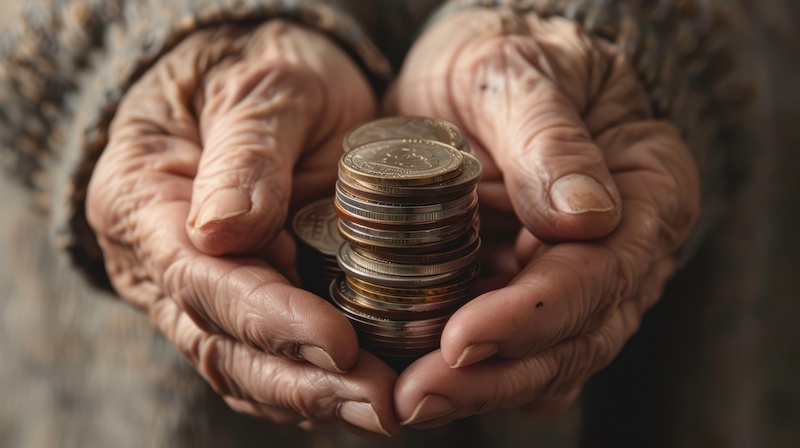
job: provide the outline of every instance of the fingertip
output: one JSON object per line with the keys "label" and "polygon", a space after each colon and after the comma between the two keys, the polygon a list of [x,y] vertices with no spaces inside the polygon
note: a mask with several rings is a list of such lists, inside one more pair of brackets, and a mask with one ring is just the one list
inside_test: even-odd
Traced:
{"label": "fingertip", "polygon": [[591,175],[580,172],[568,173],[558,178],[547,187],[546,182],[532,180],[530,175],[521,170],[511,169],[507,177],[508,189],[513,193],[510,197],[517,213],[524,226],[540,240],[551,242],[568,241],[584,241],[603,237],[614,231],[620,225],[622,214],[622,206],[620,196],[612,180],[604,181],[600,180],[608,175]]}
{"label": "fingertip", "polygon": [[323,349],[319,347],[311,345],[302,344],[297,346],[296,356],[318,367],[336,373],[345,373],[347,369],[340,368],[336,363],[336,361]]}
{"label": "fingertip", "polygon": [[585,174],[576,173],[563,176],[554,182],[550,188],[550,200],[553,207],[559,212],[574,215],[579,215],[590,212],[596,212],[600,213],[612,211],[617,206],[607,190],[594,178]]}
{"label": "fingertip", "polygon": [[227,221],[248,213],[253,207],[251,196],[247,193],[238,188],[229,187],[225,187],[214,192],[204,199],[197,209],[196,217],[189,219],[189,225],[200,230],[204,228],[213,222],[222,222]]}
{"label": "fingertip", "polygon": [[622,214],[621,210],[622,206],[620,196],[612,180],[601,182],[594,177],[583,173],[572,173],[561,177],[552,184],[549,191],[550,203],[558,218],[558,227],[561,231],[558,239],[567,239],[586,240],[600,238],[612,232],[620,223]]}
{"label": "fingertip", "polygon": [[244,252],[245,246],[242,241],[242,223],[253,208],[253,202],[250,194],[236,187],[223,187],[207,195],[198,194],[199,190],[194,192],[192,208],[186,222],[187,232],[194,246],[202,252],[211,255],[222,255],[231,253]]}
{"label": "fingertip", "polygon": [[497,337],[496,331],[492,331],[492,326],[487,324],[486,320],[476,316],[485,315],[481,310],[481,301],[490,300],[494,292],[489,292],[475,299],[463,307],[453,315],[445,327],[441,339],[441,353],[444,360],[451,368],[456,369],[476,363],[488,358],[498,353],[500,348],[498,343],[492,339]]}
{"label": "fingertip", "polygon": [[454,363],[448,362],[452,368],[458,368],[470,365],[484,360],[498,353],[499,351],[499,344],[491,342],[473,344],[465,347]]}
{"label": "fingertip", "polygon": [[228,220],[217,221],[213,221],[200,228],[198,228],[187,223],[187,232],[192,243],[196,249],[206,254],[214,256],[220,256],[232,254],[240,254],[252,252],[258,248],[258,244],[246,237],[250,232],[245,233],[248,226],[242,224],[240,217],[236,217]]}
{"label": "fingertip", "polygon": [[329,303],[307,291],[306,293],[313,296],[315,301],[319,301],[318,312],[322,318],[318,319],[313,315],[309,315],[306,320],[306,337],[300,346],[316,348],[305,348],[298,352],[301,358],[324,369],[338,373],[351,372],[359,364],[360,354],[360,348],[357,336],[349,320],[338,310]]}
{"label": "fingertip", "polygon": [[337,407],[336,414],[338,418],[358,428],[364,429],[373,433],[389,437],[396,435],[400,429],[398,425],[385,425],[390,427],[385,427],[372,403],[355,401],[344,401]]}
{"label": "fingertip", "polygon": [[187,232],[192,243],[197,249],[206,254],[217,256],[233,254],[250,254],[255,253],[277,238],[285,217],[285,212],[278,207],[259,205],[252,201],[249,195],[235,188],[226,188],[211,195],[199,208],[196,218],[187,219],[186,226]]}

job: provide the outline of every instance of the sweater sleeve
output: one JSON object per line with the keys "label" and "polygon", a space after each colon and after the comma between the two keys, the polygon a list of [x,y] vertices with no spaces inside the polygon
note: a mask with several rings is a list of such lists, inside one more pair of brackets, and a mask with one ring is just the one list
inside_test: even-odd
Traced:
{"label": "sweater sleeve", "polygon": [[731,7],[724,10],[710,2],[699,0],[449,0],[428,20],[428,26],[448,16],[469,8],[508,8],[519,14],[533,13],[542,17],[559,16],[574,20],[593,36],[610,42],[622,49],[649,95],[654,117],[672,122],[681,132],[691,151],[699,169],[702,185],[702,211],[694,232],[676,256],[678,265],[684,264],[711,229],[723,217],[728,205],[742,191],[752,169],[752,133],[747,130],[753,102],[753,83],[747,69],[738,62],[737,57],[743,40],[747,38],[746,17]]}
{"label": "sweater sleeve", "polygon": [[0,39],[0,164],[33,193],[34,205],[45,213],[51,221],[55,243],[70,254],[73,260],[96,284],[107,285],[101,252],[85,217],[85,194],[92,170],[108,139],[107,129],[119,103],[128,88],[159,58],[190,33],[201,28],[231,23],[253,24],[274,18],[293,20],[327,34],[341,45],[362,68],[376,89],[382,89],[391,75],[390,65],[372,42],[369,32],[376,28],[370,0],[39,0],[27,3],[21,21]]}

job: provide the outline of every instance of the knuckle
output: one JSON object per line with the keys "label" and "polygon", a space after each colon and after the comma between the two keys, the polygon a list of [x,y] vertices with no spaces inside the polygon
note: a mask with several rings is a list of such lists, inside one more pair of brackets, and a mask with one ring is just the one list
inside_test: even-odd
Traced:
{"label": "knuckle", "polygon": [[[493,388],[487,390],[481,395],[483,401],[472,403],[473,409],[485,412],[498,408],[520,406],[533,402],[542,396],[551,386],[555,380],[548,374],[558,369],[551,355],[536,355],[523,358],[507,364],[499,373],[497,381],[493,383]],[[552,353],[552,349],[547,352]]]}
{"label": "knuckle", "polygon": [[293,109],[307,113],[321,107],[322,87],[320,79],[307,68],[286,60],[265,59],[238,63],[228,67],[209,79],[206,87],[207,97],[202,109],[202,120],[213,116],[226,126],[253,126],[256,122],[254,113],[284,112]]}
{"label": "knuckle", "polygon": [[286,369],[289,364],[285,363],[274,363],[269,373],[268,377],[272,379],[271,384],[265,385],[262,394],[269,403],[282,409],[290,410],[306,419],[316,420],[321,419],[335,419],[335,411],[339,400],[327,386],[329,384],[327,375],[315,369]]}
{"label": "knuckle", "polygon": [[209,333],[216,334],[224,333],[217,323],[211,318],[212,310],[206,309],[206,302],[217,303],[217,300],[204,300],[208,296],[210,289],[207,285],[197,283],[196,278],[214,277],[212,272],[200,273],[198,268],[201,264],[193,262],[197,257],[180,255],[180,249],[176,248],[173,250],[160,250],[150,256],[155,259],[153,271],[158,272],[164,272],[154,281],[163,287],[165,295],[174,299],[179,306],[194,323],[203,330]]}
{"label": "knuckle", "polygon": [[570,343],[554,351],[550,363],[550,370],[553,374],[541,389],[539,396],[544,397],[567,397],[572,395],[590,376],[609,365],[616,356],[618,349],[615,339],[609,336],[607,332],[595,332],[575,339]]}
{"label": "knuckle", "polygon": [[586,359],[591,360],[588,364],[587,369],[580,378],[585,378],[608,366],[615,358],[618,350],[616,339],[607,331],[599,331],[589,337],[588,342],[584,344],[586,355]]}
{"label": "knuckle", "polygon": [[219,336],[211,336],[196,343],[192,351],[196,352],[197,368],[215,392],[223,396],[230,396],[246,400],[250,396],[241,385],[232,379],[231,372],[244,370],[245,377],[240,379],[241,384],[247,384],[249,373],[252,369],[242,369],[240,365],[235,364],[242,359],[234,356],[233,347],[229,340]]}
{"label": "knuckle", "polygon": [[[276,284],[254,286],[246,291],[237,291],[235,295],[243,298],[233,301],[228,308],[233,317],[235,327],[242,330],[237,336],[253,347],[287,359],[297,359],[295,352],[297,347],[296,336],[293,331],[303,323],[295,318],[286,304],[291,302],[292,289]],[[216,288],[224,290],[223,294],[231,295],[230,288],[236,288],[235,284],[230,285],[233,276],[230,276]],[[273,316],[269,323],[260,317],[266,314]],[[235,272],[245,269],[245,267],[237,267]]]}

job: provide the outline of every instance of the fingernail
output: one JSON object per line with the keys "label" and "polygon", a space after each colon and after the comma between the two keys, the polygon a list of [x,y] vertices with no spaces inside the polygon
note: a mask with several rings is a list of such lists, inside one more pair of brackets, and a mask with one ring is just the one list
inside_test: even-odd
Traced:
{"label": "fingernail", "polygon": [[436,395],[426,395],[416,407],[409,418],[400,423],[403,426],[417,424],[435,419],[449,414],[455,412],[456,408],[453,400],[444,396]]}
{"label": "fingernail", "polygon": [[579,214],[587,212],[603,212],[611,210],[615,207],[613,202],[606,189],[591,177],[580,174],[570,174],[559,179],[553,184],[550,190],[550,195],[553,206],[558,210],[565,213],[574,214]]}
{"label": "fingernail", "polygon": [[388,436],[393,436],[390,432],[384,429],[376,412],[371,403],[365,402],[345,401],[340,404],[337,409],[337,415],[340,419],[363,429]]}
{"label": "fingernail", "polygon": [[250,196],[238,189],[234,188],[224,188],[213,193],[208,197],[202,205],[195,221],[194,227],[201,228],[211,222],[229,219],[246,213],[250,211],[252,206],[252,202]]}
{"label": "fingernail", "polygon": [[483,360],[495,354],[499,351],[499,346],[494,343],[480,343],[466,347],[454,365],[450,366],[453,368],[457,368],[475,363]]}
{"label": "fingernail", "polygon": [[338,373],[345,373],[335,363],[331,356],[326,351],[319,347],[310,345],[300,345],[296,352],[297,356],[321,368]]}

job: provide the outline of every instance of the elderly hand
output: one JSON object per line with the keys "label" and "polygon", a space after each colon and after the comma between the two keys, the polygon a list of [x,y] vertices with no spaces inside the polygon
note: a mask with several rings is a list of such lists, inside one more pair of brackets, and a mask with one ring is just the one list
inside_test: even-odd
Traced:
{"label": "elderly hand", "polygon": [[355,334],[347,319],[326,301],[295,286],[295,245],[283,227],[289,208],[331,193],[344,132],[374,115],[375,99],[367,82],[350,58],[326,37],[299,26],[275,20],[258,27],[226,27],[194,33],[164,57],[131,88],[121,104],[110,129],[110,141],[96,167],[88,192],[87,215],[103,250],[107,270],[115,289],[124,299],[147,312],[154,323],[234,409],[282,423],[294,422],[309,428],[340,419],[361,428],[383,434],[397,432],[391,393],[397,376],[385,363],[359,349]]}
{"label": "elderly hand", "polygon": [[656,303],[673,268],[672,255],[689,234],[699,209],[699,184],[693,159],[672,125],[652,119],[648,97],[619,49],[585,35],[577,25],[565,19],[518,15],[508,11],[472,10],[449,17],[426,32],[411,51],[386,105],[390,113],[436,116],[452,121],[468,134],[485,169],[479,192],[482,210],[483,268],[498,288],[477,297],[452,316],[443,333],[440,350],[419,359],[400,375],[395,391],[397,417],[406,424],[424,428],[492,410],[526,405],[535,411],[556,412],[572,404],[588,377],[608,364],[637,329],[643,314]]}

